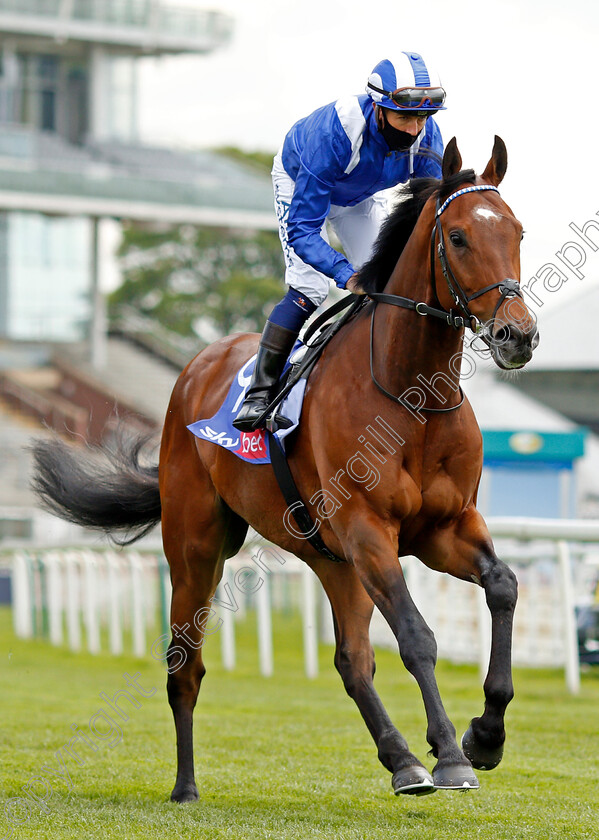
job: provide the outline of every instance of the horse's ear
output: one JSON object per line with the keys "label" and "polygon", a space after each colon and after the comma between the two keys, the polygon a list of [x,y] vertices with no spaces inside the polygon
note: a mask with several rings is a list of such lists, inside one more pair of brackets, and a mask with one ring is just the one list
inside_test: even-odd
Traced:
{"label": "horse's ear", "polygon": [[444,180],[448,177],[455,174],[461,170],[462,160],[457,144],[457,140],[454,136],[448,143],[443,156],[442,167],[442,176]]}
{"label": "horse's ear", "polygon": [[504,141],[497,135],[495,135],[494,144],[491,157],[482,175],[482,179],[497,187],[501,182],[507,169],[507,150]]}

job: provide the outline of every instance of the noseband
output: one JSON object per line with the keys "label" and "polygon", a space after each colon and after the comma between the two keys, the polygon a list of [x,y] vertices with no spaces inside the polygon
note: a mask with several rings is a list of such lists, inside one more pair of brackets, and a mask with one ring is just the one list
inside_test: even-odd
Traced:
{"label": "noseband", "polygon": [[[374,317],[377,303],[385,303],[412,310],[423,316],[431,316],[442,320],[455,329],[470,328],[488,347],[492,345],[493,327],[497,313],[506,298],[523,296],[518,280],[508,278],[488,286],[470,295],[466,294],[452,270],[447,259],[443,230],[440,217],[450,203],[460,196],[471,192],[490,191],[500,192],[494,185],[475,185],[458,190],[452,194],[441,204],[439,196],[436,202],[435,222],[431,235],[430,259],[431,281],[436,295],[435,264],[435,240],[438,239],[437,254],[450,294],[457,308],[449,311],[396,295],[381,293],[369,293],[369,297],[374,301],[371,322],[370,347],[370,368],[373,382],[386,396],[412,410],[413,406],[386,390],[375,377],[373,357],[374,347]],[[470,311],[469,302],[497,288],[501,293],[489,322],[485,325]],[[462,405],[464,396],[460,387],[461,400],[457,405],[441,409],[419,407],[420,411],[441,413],[454,410]]]}

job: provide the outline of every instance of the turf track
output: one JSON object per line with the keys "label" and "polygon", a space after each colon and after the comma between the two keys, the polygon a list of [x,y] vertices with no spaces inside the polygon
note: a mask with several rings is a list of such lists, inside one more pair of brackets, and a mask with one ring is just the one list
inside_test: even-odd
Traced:
{"label": "turf track", "polygon": [[[296,617],[275,618],[275,677],[259,678],[253,617],[249,615],[238,631],[238,669],[232,674],[222,671],[216,636],[207,645],[207,672],[196,713],[196,763],[201,802],[184,807],[167,801],[174,779],[174,732],[164,690],[164,672],[155,661],[71,654],[42,642],[24,643],[13,638],[8,610],[0,610],[0,691],[2,696],[0,839],[11,833],[2,808],[23,821],[11,836],[38,840],[145,839],[303,838],[451,840],[533,838],[541,840],[599,838],[599,672],[584,674],[580,697],[568,696],[560,671],[516,671],[516,697],[507,714],[508,740],[504,762],[494,773],[480,773],[481,790],[475,793],[440,793],[420,798],[391,796],[390,776],[379,763],[369,735],[332,665],[332,648],[321,647],[321,676],[312,682],[303,677],[300,627]],[[43,796],[43,783],[33,781],[44,764],[57,766],[56,752],[73,737],[72,724],[89,733],[89,723],[96,711],[109,709],[99,692],[111,697],[124,686],[123,673],[140,674],[139,684],[146,692],[156,687],[154,697],[139,697],[141,703],[121,725],[122,738],[104,717],[94,720],[107,740],[92,739],[98,751],[80,747],[81,766],[66,756],[72,789],[55,776],[47,810],[23,804],[23,785]],[[394,653],[377,652],[377,686],[389,711],[418,756],[430,767],[423,710],[417,688]],[[483,708],[476,669],[439,664],[438,675],[446,706],[459,731]]]}

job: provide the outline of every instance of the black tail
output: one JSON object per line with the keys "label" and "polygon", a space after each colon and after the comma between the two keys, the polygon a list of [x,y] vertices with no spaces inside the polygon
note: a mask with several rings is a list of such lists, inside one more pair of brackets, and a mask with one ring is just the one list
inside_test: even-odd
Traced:
{"label": "black tail", "polygon": [[[161,505],[158,480],[158,466],[146,466],[140,463],[140,453],[148,441],[145,437],[126,444],[121,442],[115,451],[100,447],[90,447],[86,454],[77,447],[57,439],[35,441],[32,447],[34,466],[31,486],[45,509],[61,518],[82,526],[105,531],[114,541],[122,545],[130,544],[145,535],[161,519]],[[114,531],[120,532],[121,536],[115,536]]]}

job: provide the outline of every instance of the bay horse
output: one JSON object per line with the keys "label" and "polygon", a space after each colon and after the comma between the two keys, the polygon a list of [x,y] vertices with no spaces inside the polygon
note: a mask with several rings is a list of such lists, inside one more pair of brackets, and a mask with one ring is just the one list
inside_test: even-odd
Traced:
{"label": "bay horse", "polygon": [[[391,772],[393,792],[418,794],[480,786],[473,769],[493,769],[503,757],[505,708],[512,698],[511,639],[518,584],[512,571],[497,557],[486,524],[475,506],[482,465],[482,439],[474,414],[458,383],[465,327],[482,335],[496,364],[503,369],[521,368],[531,357],[539,334],[521,295],[519,253],[522,227],[497,190],[508,165],[504,142],[496,136],[491,157],[481,177],[463,169],[455,138],[446,146],[440,179],[414,179],[382,230],[369,263],[360,272],[362,287],[370,299],[329,342],[308,381],[299,429],[287,442],[288,461],[298,489],[317,523],[324,543],[343,563],[323,557],[293,526],[271,466],[246,463],[225,449],[193,436],[186,427],[198,419],[211,417],[223,402],[233,378],[257,349],[258,335],[238,334],[219,340],[199,353],[182,372],[174,388],[164,423],[158,465],[141,463],[137,447],[120,463],[98,468],[72,446],[55,441],[35,443],[34,487],[45,504],[66,519],[136,539],[161,519],[164,550],[170,566],[172,585],[171,626],[188,630],[172,638],[167,654],[167,690],[177,736],[177,777],[170,799],[185,803],[199,798],[194,775],[192,717],[203,675],[202,646],[205,625],[193,617],[206,614],[227,560],[240,551],[249,525],[268,540],[303,559],[319,577],[332,606],[336,643],[334,662],[375,743],[381,763]],[[482,715],[474,718],[460,744],[443,706],[435,677],[436,642],[409,595],[399,558],[412,554],[429,567],[483,587],[492,620],[492,640]],[[430,774],[391,721],[373,685],[375,665],[368,629],[375,604],[395,634],[403,663],[419,684],[427,716],[427,739],[437,763]]]}

